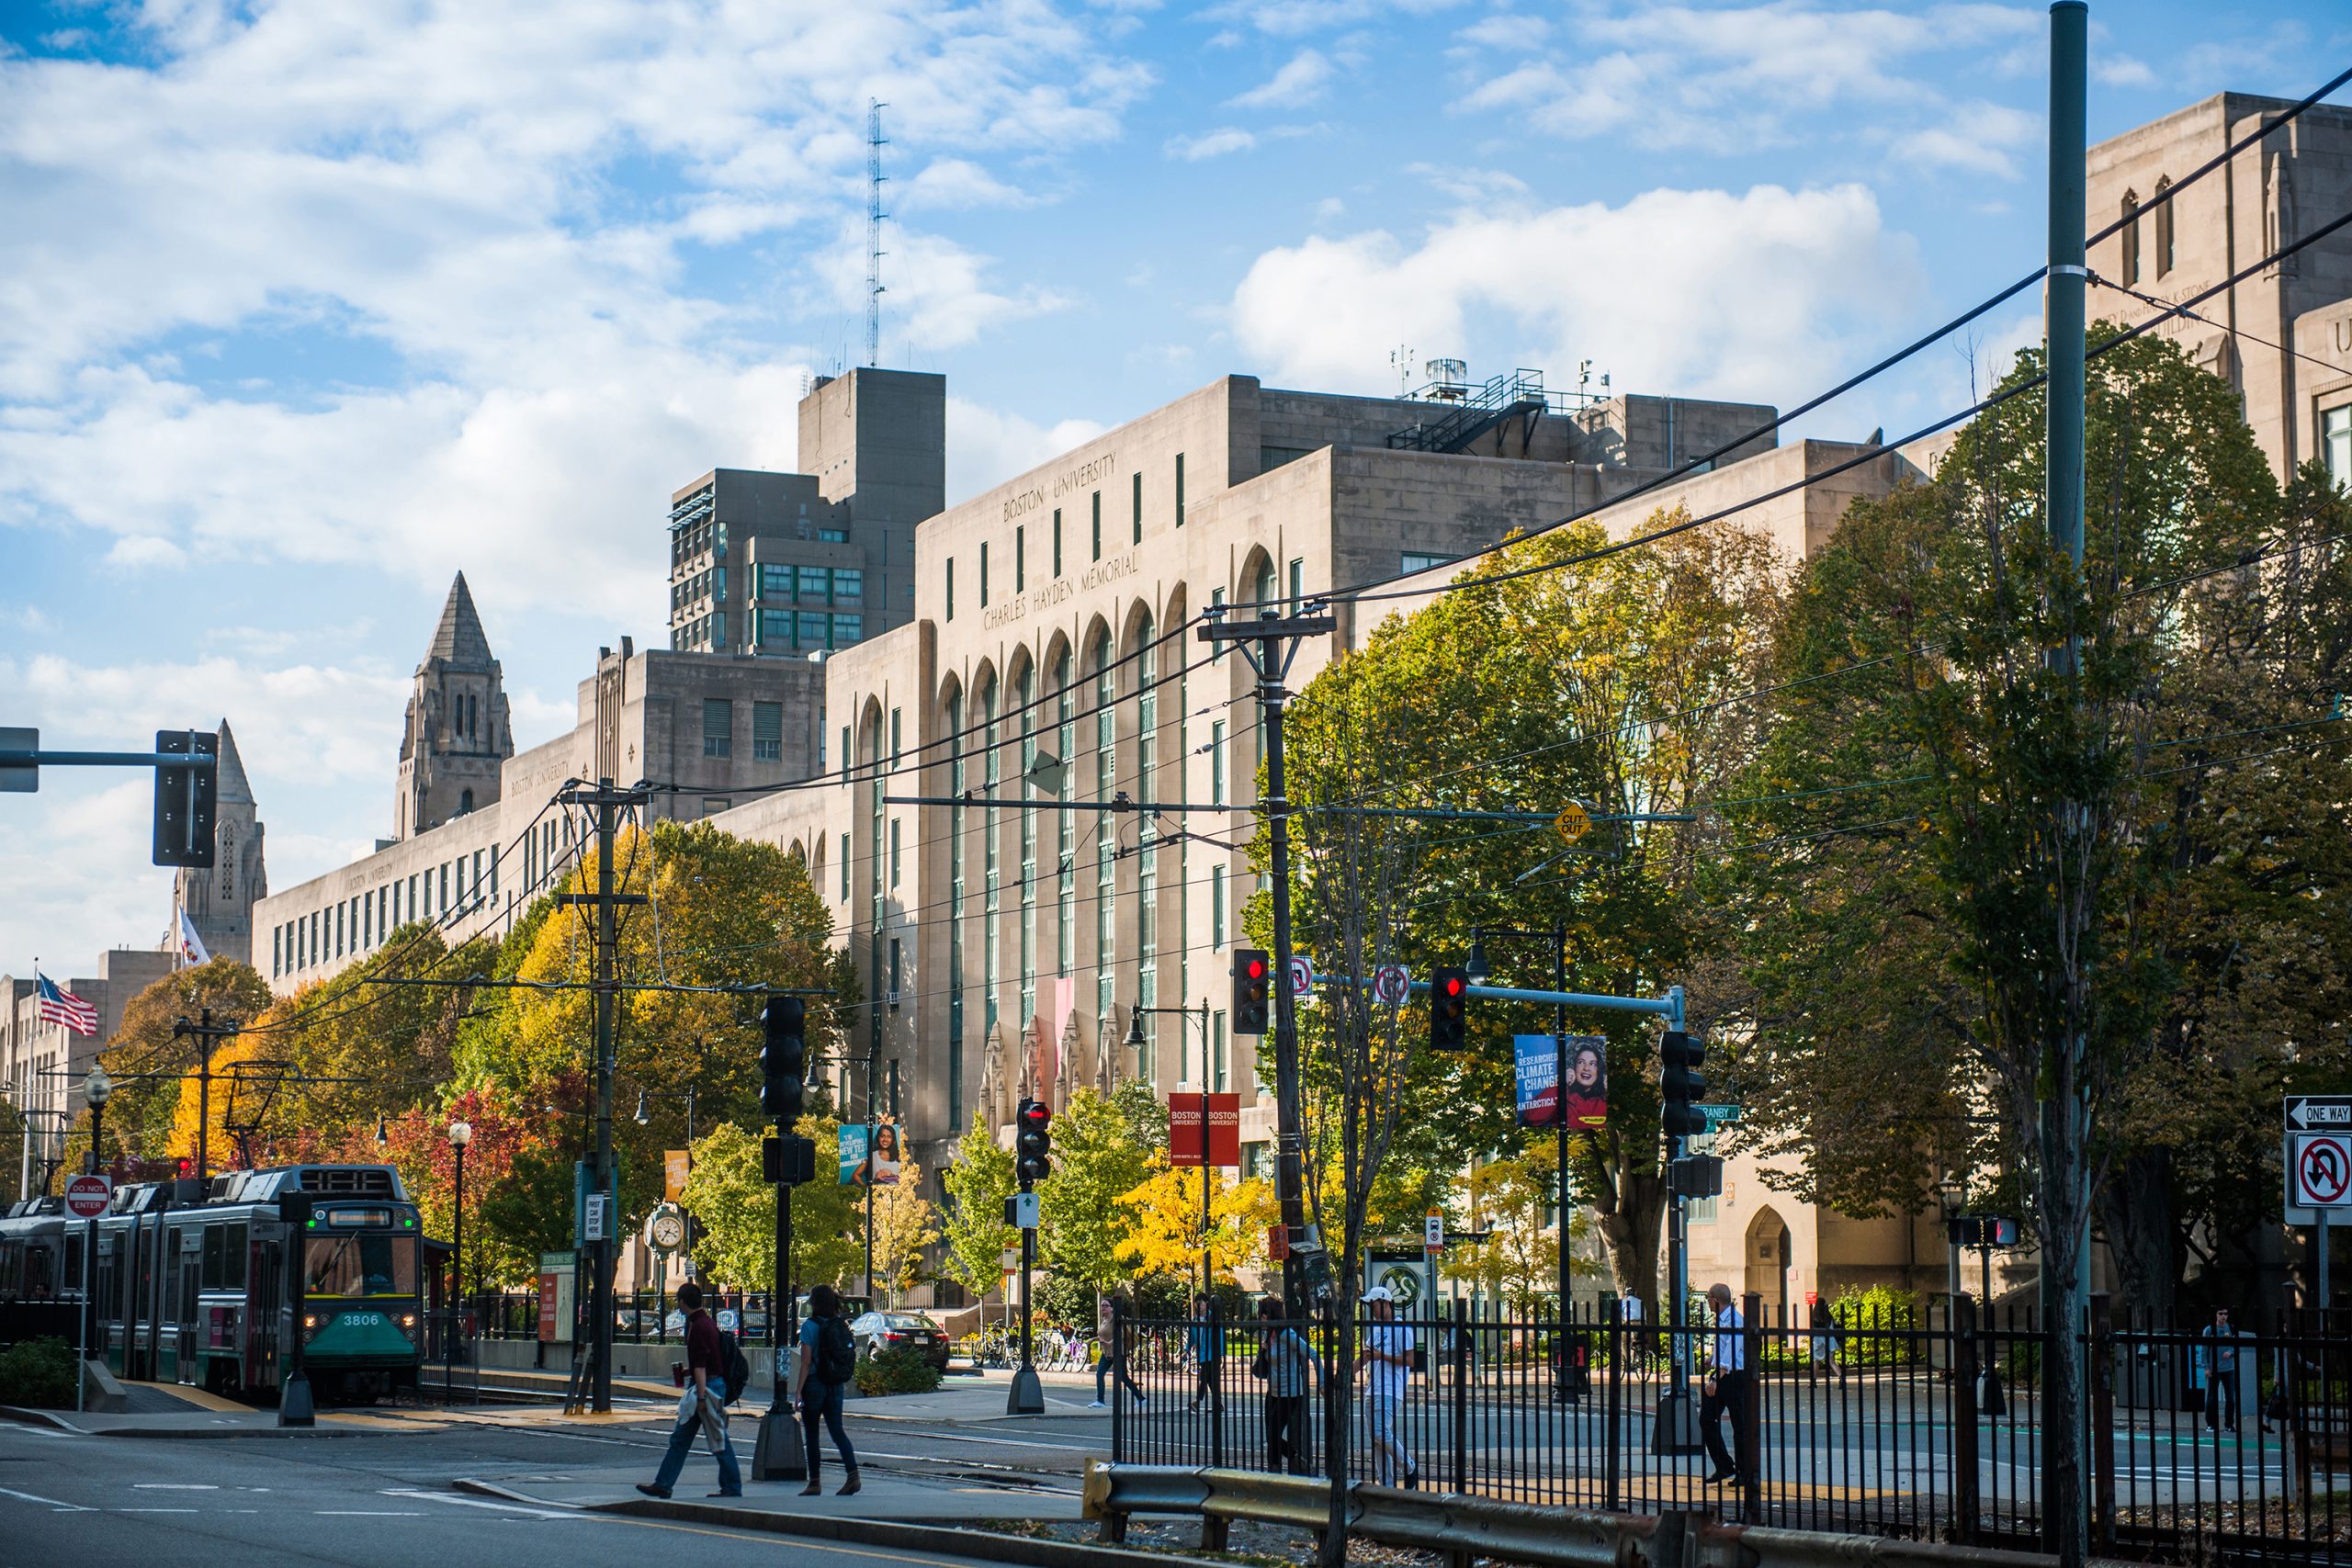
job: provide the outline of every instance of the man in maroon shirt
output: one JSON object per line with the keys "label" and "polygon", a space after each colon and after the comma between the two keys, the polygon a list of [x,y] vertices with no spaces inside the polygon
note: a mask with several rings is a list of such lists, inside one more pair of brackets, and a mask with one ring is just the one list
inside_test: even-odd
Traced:
{"label": "man in maroon shirt", "polygon": [[720,1490],[710,1496],[735,1497],[742,1495],[740,1470],[728,1436],[724,1403],[729,1393],[725,1384],[725,1359],[718,1328],[711,1316],[702,1309],[702,1292],[692,1280],[679,1286],[675,1298],[684,1314],[688,1386],[681,1400],[675,1424],[654,1483],[638,1484],[639,1491],[654,1497],[669,1498],[698,1431],[706,1435],[718,1465]]}

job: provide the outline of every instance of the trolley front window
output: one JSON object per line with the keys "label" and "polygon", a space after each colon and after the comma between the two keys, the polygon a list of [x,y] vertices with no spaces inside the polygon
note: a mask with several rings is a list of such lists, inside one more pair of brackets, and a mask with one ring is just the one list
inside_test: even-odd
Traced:
{"label": "trolley front window", "polygon": [[305,1241],[305,1294],[312,1296],[415,1295],[418,1290],[415,1238],[374,1235],[311,1237]]}

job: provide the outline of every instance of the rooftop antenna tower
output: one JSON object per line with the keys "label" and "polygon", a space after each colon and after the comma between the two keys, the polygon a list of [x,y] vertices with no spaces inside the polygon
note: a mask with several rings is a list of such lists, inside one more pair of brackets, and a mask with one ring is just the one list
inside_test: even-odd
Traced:
{"label": "rooftop antenna tower", "polygon": [[881,226],[885,214],[882,204],[882,149],[886,143],[882,131],[881,112],[885,106],[878,100],[869,99],[867,174],[868,181],[865,365],[877,366],[880,303],[884,289],[880,277],[881,249]]}

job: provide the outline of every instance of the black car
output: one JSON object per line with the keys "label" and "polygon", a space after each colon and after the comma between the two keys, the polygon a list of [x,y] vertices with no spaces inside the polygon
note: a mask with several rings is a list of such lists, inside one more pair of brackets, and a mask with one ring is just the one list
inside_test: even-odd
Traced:
{"label": "black car", "polygon": [[946,1334],[936,1321],[922,1314],[899,1311],[868,1311],[852,1320],[850,1326],[860,1359],[887,1349],[910,1347],[933,1366],[944,1372],[947,1367],[951,1347]]}

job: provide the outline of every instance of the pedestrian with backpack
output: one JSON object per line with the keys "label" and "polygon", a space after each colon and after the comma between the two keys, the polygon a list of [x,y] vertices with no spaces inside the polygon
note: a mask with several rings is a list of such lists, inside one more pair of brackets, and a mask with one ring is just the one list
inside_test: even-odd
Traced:
{"label": "pedestrian with backpack", "polygon": [[742,1491],[740,1469],[729,1438],[725,1404],[730,1391],[728,1352],[715,1321],[704,1308],[701,1288],[688,1280],[676,1292],[677,1306],[686,1314],[684,1385],[669,1443],[653,1483],[638,1484],[638,1490],[651,1497],[669,1498],[698,1432],[706,1436],[718,1468],[720,1490],[709,1495],[716,1497],[741,1497]]}
{"label": "pedestrian with backpack", "polygon": [[854,1338],[842,1314],[842,1301],[832,1286],[820,1283],[808,1294],[810,1316],[800,1327],[801,1351],[793,1392],[803,1419],[808,1475],[801,1495],[820,1495],[820,1424],[828,1429],[847,1472],[837,1495],[853,1495],[862,1488],[858,1460],[842,1424],[845,1390],[854,1377],[856,1359]]}

